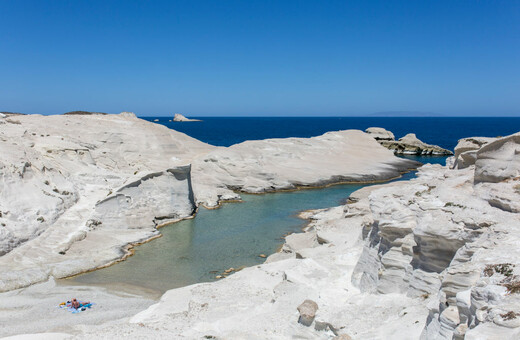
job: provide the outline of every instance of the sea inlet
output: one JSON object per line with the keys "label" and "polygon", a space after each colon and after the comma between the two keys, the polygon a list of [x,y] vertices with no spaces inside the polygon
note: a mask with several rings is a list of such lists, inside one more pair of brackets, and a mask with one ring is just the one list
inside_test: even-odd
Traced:
{"label": "sea inlet", "polygon": [[[201,282],[213,281],[228,268],[239,268],[256,265],[266,260],[258,255],[275,253],[283,243],[285,235],[301,231],[307,222],[297,217],[298,213],[306,210],[332,207],[344,203],[352,192],[370,184],[341,184],[327,187],[255,195],[241,194],[243,202],[237,203],[225,203],[220,208],[211,210],[200,208],[194,218],[170,224],[160,229],[162,237],[134,248],[135,254],[123,261],[111,266],[79,275],[68,279],[60,280],[62,284],[97,285],[111,287],[131,287],[135,290],[144,290],[159,295],[167,290]],[[433,163],[443,163],[446,158],[440,157],[415,158],[416,160]],[[410,172],[395,180],[407,180],[415,177],[415,172]]]}

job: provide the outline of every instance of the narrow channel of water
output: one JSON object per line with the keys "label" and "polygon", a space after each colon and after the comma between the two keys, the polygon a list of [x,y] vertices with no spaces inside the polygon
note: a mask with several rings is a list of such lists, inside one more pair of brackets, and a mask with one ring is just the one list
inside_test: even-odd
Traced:
{"label": "narrow channel of water", "polygon": [[[215,280],[215,276],[231,267],[251,266],[264,262],[259,254],[273,254],[283,243],[283,237],[288,233],[299,232],[306,222],[295,216],[303,210],[332,207],[343,203],[351,193],[369,184],[346,184],[321,188],[256,195],[242,194],[243,203],[228,203],[216,210],[199,209],[195,218],[172,224],[160,229],[162,237],[134,248],[136,253],[125,261],[109,267],[80,275],[63,281],[63,283],[114,286],[122,285],[140,287],[160,293],[170,289],[184,286],[195,283]],[[442,163],[445,158],[413,158],[420,161]],[[412,179],[416,174],[412,171],[397,180]]]}

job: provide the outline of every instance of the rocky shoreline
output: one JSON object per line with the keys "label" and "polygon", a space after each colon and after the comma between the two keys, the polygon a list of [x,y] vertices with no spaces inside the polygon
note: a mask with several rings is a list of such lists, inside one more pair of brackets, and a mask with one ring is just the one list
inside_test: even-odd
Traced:
{"label": "rocky shoreline", "polygon": [[383,180],[397,176],[406,169],[416,167],[418,163],[397,158],[364,133],[353,130],[334,132],[312,138],[295,138],[245,142],[228,148],[214,147],[162,126],[136,118],[132,113],[125,112],[118,115],[80,114],[54,116],[20,115],[0,119],[0,168],[3,180],[0,185],[0,291],[6,291],[45,281],[50,277],[62,278],[111,264],[125,257],[129,246],[158,236],[157,226],[192,216],[197,206],[216,207],[220,202],[240,199],[238,192],[258,193],[343,182],[355,182]]}
{"label": "rocky shoreline", "polygon": [[[262,338],[355,339],[512,339],[520,337],[519,251],[516,246],[520,240],[518,208],[494,202],[514,202],[518,194],[518,166],[512,166],[493,181],[474,180],[485,169],[500,169],[506,153],[507,164],[517,163],[518,134],[489,142],[489,147],[477,150],[476,164],[458,170],[431,164],[421,168],[416,179],[405,182],[377,185],[364,188],[354,193],[347,205],[301,214],[311,221],[305,232],[288,236],[281,252],[270,256],[265,264],[245,269],[219,282],[199,284],[169,291],[154,305],[125,322],[109,326],[112,333],[151,338],[170,334],[194,338]],[[80,337],[101,336],[109,331],[108,327],[98,326]],[[492,197],[488,194],[494,185],[513,190],[501,190]],[[488,150],[492,150],[501,157],[491,157]]]}
{"label": "rocky shoreline", "polygon": [[[108,338],[116,336],[150,339],[159,337],[281,339],[298,337],[304,339],[510,339],[520,337],[520,267],[517,245],[520,241],[519,170],[520,138],[518,134],[498,139],[462,139],[447,167],[428,165],[420,168],[417,178],[409,181],[370,186],[353,193],[346,205],[301,214],[311,221],[304,232],[287,236],[281,251],[268,257],[264,264],[244,269],[216,282],[202,283],[168,291],[157,303],[143,299],[131,311],[149,307],[139,313],[123,313],[119,321],[62,329],[58,326],[44,328],[62,338]],[[218,206],[219,201],[238,198],[237,190],[253,193],[295,188],[302,185],[320,185],[344,180],[361,181],[390,178],[413,164],[396,158],[366,133],[351,130],[331,133],[308,139],[297,138],[247,142],[228,148],[215,148],[151,123],[144,123],[129,115],[115,117],[106,116],[51,118],[54,123],[85,124],[125,125],[131,137],[136,139],[132,125],[141,131],[145,126],[150,134],[141,135],[141,142],[159,133],[161,138],[145,144],[142,150],[124,150],[125,136],[113,130],[105,140],[114,146],[106,149],[77,140],[56,131],[41,135],[38,119],[21,117],[0,135],[5,151],[2,162],[21,163],[19,155],[42,150],[31,164],[16,168],[2,167],[4,178],[21,178],[25,186],[45,188],[45,179],[57,188],[55,205],[61,213],[54,221],[58,221],[70,211],[82,223],[73,231],[49,226],[0,257],[4,290],[43,281],[52,276],[59,277],[63,267],[53,258],[65,259],[67,264],[84,261],[87,253],[112,234],[119,235],[97,259],[103,262],[137,237],[153,237],[161,221],[191,216],[196,205]],[[8,305],[33,292],[54,290],[52,282],[2,294]],[[93,189],[94,178],[72,182],[70,177],[92,173],[93,165],[102,167],[94,172],[111,180],[112,184]],[[1,221],[11,222],[16,210],[4,203],[14,190],[4,183],[1,204]],[[145,160],[128,159],[155,145],[161,145],[160,157]],[[177,197],[164,207],[150,200],[150,191],[155,195],[157,186],[167,190],[159,197]],[[115,150],[114,157],[123,152],[124,156],[116,169],[103,153]],[[43,216],[45,222],[54,220],[40,211],[30,211],[30,218]],[[12,151],[5,133],[20,135],[20,139],[8,139],[16,145]],[[35,245],[44,245],[38,257],[30,249]],[[86,194],[97,198],[86,204],[80,200]],[[145,229],[127,230],[127,225],[145,225]],[[69,216],[63,226],[78,224]],[[74,208],[79,204],[87,213],[78,214]],[[57,241],[56,235],[68,235],[65,241]],[[143,208],[150,204],[157,207],[155,212]],[[69,247],[61,254],[57,251],[65,245]],[[53,143],[41,140],[53,136]],[[142,166],[135,175],[135,163]],[[55,154],[59,154],[60,172]]]}

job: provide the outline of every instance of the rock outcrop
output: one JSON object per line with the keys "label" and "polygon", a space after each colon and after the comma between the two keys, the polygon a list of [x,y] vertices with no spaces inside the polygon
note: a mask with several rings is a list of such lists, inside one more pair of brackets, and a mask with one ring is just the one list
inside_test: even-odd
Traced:
{"label": "rock outcrop", "polygon": [[182,115],[183,114],[175,113],[174,116],[173,121],[176,122],[195,122],[200,121],[202,120],[196,119],[190,119]]}
{"label": "rock outcrop", "polygon": [[314,301],[310,300],[306,300],[300,305],[299,305],[297,309],[300,315],[298,319],[298,322],[306,326],[311,326],[314,321],[316,313],[318,309],[318,305]]}
{"label": "rock outcrop", "polygon": [[417,167],[419,163],[396,157],[389,151],[379,145],[375,140],[359,130],[344,130],[346,131],[329,132],[321,136],[310,138],[269,139],[258,141],[248,141],[225,148],[218,148],[204,156],[196,159],[193,164],[193,180],[197,201],[209,207],[217,205],[219,201],[238,198],[234,191],[241,191],[251,193],[259,193],[308,186],[319,186],[342,182],[365,182],[385,180],[396,177],[406,170]]}
{"label": "rock outcrop", "polygon": [[364,291],[385,294],[397,293],[412,297],[435,298],[428,303],[430,311],[421,339],[437,339],[466,338],[470,339],[515,338],[520,335],[520,322],[515,321],[520,299],[513,287],[520,286],[519,251],[511,245],[520,239],[520,216],[511,213],[518,213],[518,206],[510,204],[520,199],[519,191],[511,190],[519,185],[517,152],[520,142],[517,134],[491,141],[476,152],[475,164],[456,170],[428,167],[421,170],[417,179],[400,186],[388,186],[371,192],[368,199],[371,215],[364,232],[365,246],[353,274],[353,282]]}
{"label": "rock outcrop", "polygon": [[457,145],[454,151],[454,156],[447,162],[450,166],[452,168],[462,169],[475,164],[476,159],[477,155],[477,151],[483,146],[496,139],[497,138],[475,137],[468,138],[464,138],[459,140]]}
{"label": "rock outcrop", "polygon": [[[218,282],[196,284],[166,292],[158,302],[130,318],[95,326],[66,328],[77,338],[127,337],[138,338],[292,338],[329,339],[335,337],[369,339],[515,339],[520,337],[520,193],[519,134],[493,139],[458,154],[475,151],[474,164],[465,163],[455,169],[433,165],[421,166],[416,179],[366,187],[352,194],[347,205],[302,213],[310,221],[304,233],[289,235],[280,253],[269,256],[264,264],[244,269]],[[155,225],[191,215],[198,202],[215,204],[226,195],[237,195],[231,189],[256,192],[350,180],[386,179],[412,164],[400,161],[368,135],[358,131],[340,131],[309,139],[292,139],[245,142],[230,148],[215,148],[168,129],[133,117],[89,115],[42,117],[21,116],[2,125],[0,132],[0,218],[4,256],[0,256],[0,284],[6,290],[93,267],[122,257],[122,246],[157,235]],[[304,324],[297,322],[304,313]]]}
{"label": "rock outcrop", "polygon": [[395,137],[393,133],[383,128],[375,127],[370,127],[365,130],[366,134],[367,133],[378,141],[394,141]]}
{"label": "rock outcrop", "polygon": [[364,131],[378,141],[383,146],[391,150],[396,154],[401,155],[430,155],[434,156],[453,155],[451,151],[447,150],[435,145],[426,144],[417,138],[415,134],[411,133],[408,134],[396,141],[393,133],[383,128],[370,127]]}
{"label": "rock outcrop", "polygon": [[157,235],[156,225],[177,219],[191,216],[195,208],[194,197],[191,186],[190,167],[191,159],[199,153],[204,154],[215,148],[178,132],[138,119],[133,114],[125,113],[121,115],[70,115],[48,116],[29,115],[8,119],[0,132],[0,285],[0,292],[46,280],[50,276],[63,277],[110,263],[124,256],[124,247],[128,244],[145,240]]}
{"label": "rock outcrop", "polygon": [[506,180],[520,177],[520,132],[506,137],[500,138],[488,143],[480,148],[477,152],[475,164],[475,183],[486,182],[498,183]]}
{"label": "rock outcrop", "polygon": [[247,142],[228,148],[213,147],[163,126],[138,119],[133,113],[124,112],[118,115],[79,114],[52,116],[26,115],[4,118],[0,135],[0,292],[47,280],[51,276],[60,278],[112,263],[126,256],[128,246],[158,236],[157,226],[191,216],[199,203],[213,207],[222,201],[241,198],[235,191],[262,192],[346,181],[381,180],[397,176],[403,171],[417,166],[415,162],[399,159],[360,131],[343,131],[309,139],[297,138]]}
{"label": "rock outcrop", "polygon": [[[366,187],[352,194],[347,205],[301,214],[311,221],[303,237],[291,236],[281,253],[270,256],[265,264],[245,269],[221,281],[194,285],[168,291],[158,303],[133,317],[128,324],[124,321],[88,329],[82,337],[126,334],[133,337],[150,336],[173,336],[230,338],[286,338],[290,337],[324,339],[340,336],[364,339],[515,339],[520,337],[520,215],[506,205],[490,200],[490,191],[511,188],[507,193],[511,201],[520,201],[520,179],[515,171],[518,140],[515,134],[492,142],[478,151],[475,165],[456,170],[438,165],[427,165],[420,169],[417,178],[409,181]],[[295,309],[308,298],[320,306],[314,310],[314,320],[309,328],[296,322]],[[480,180],[475,181],[475,176],[480,171]]]}
{"label": "rock outcrop", "polygon": [[395,154],[412,155],[452,155],[452,152],[435,145],[426,144],[418,139],[415,134],[411,133],[401,138],[397,141],[382,141],[381,144],[387,148],[394,151]]}

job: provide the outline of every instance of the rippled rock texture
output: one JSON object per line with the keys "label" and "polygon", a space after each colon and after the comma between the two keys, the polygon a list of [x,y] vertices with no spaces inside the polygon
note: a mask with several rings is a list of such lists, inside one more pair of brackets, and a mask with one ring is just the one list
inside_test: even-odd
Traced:
{"label": "rippled rock texture", "polygon": [[[519,250],[516,245],[520,240],[520,217],[517,203],[520,199],[520,184],[518,156],[520,145],[517,134],[507,137],[486,141],[480,149],[476,150],[474,165],[465,164],[461,169],[452,170],[431,166],[422,168],[417,179],[401,186],[388,186],[372,192],[368,197],[370,209],[370,218],[364,229],[365,248],[353,273],[354,283],[363,291],[382,294],[397,293],[412,297],[423,297],[430,300],[428,305],[430,310],[422,337],[426,339],[440,339],[463,338],[471,339],[514,338],[520,336],[520,321],[516,320],[520,313],[520,285]],[[478,143],[466,140],[459,144]],[[459,157],[467,150],[455,154]]]}

